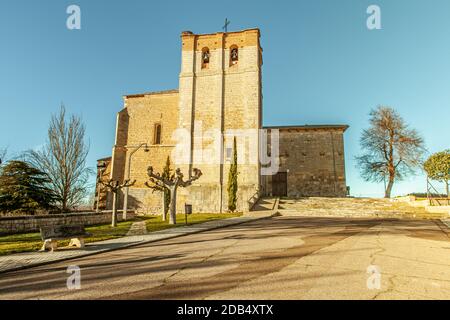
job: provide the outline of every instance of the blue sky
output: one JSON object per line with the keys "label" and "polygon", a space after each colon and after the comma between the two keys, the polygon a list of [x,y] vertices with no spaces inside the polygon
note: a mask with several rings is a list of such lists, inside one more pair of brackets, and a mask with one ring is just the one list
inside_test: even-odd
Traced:
{"label": "blue sky", "polygon": [[[124,1],[84,0],[80,1],[46,0],[36,1],[0,0],[0,147],[7,147],[11,156],[27,149],[38,147],[45,142],[49,119],[63,101],[70,113],[81,114],[86,124],[91,147],[88,162],[95,167],[95,159],[110,155],[114,139],[115,115],[122,107],[122,95],[127,94],[177,88],[180,63],[180,32],[187,29],[199,34],[220,31],[226,16],[231,22],[229,31],[257,27],[261,29],[264,52],[263,83],[264,125],[315,124],[349,124],[350,128],[345,135],[347,181],[354,195],[382,196],[384,186],[361,181],[353,159],[359,152],[359,137],[367,122],[369,110],[381,104],[395,107],[410,125],[419,130],[424,137],[430,153],[449,148],[450,88],[450,0],[377,0],[229,1],[152,1],[134,0]],[[394,194],[425,190],[425,178],[420,174],[394,186]],[[66,25],[66,8],[72,4],[80,5],[82,15],[81,30],[67,30]],[[367,6],[375,4],[381,7],[382,30],[367,30]]]}

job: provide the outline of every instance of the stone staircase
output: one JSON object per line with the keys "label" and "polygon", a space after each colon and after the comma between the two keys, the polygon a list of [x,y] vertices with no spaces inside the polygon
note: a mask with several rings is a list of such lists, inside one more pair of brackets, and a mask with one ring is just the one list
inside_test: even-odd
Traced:
{"label": "stone staircase", "polygon": [[374,218],[411,218],[434,219],[443,219],[448,218],[448,214],[442,213],[429,213],[423,208],[413,207],[405,203],[394,202],[389,199],[357,198],[313,198],[291,199],[281,199],[278,207],[280,214],[284,215],[305,216],[332,217]]}
{"label": "stone staircase", "polygon": [[127,236],[132,236],[143,235],[147,234],[147,230],[145,221],[137,221],[139,222],[134,222],[131,226],[127,234]]}
{"label": "stone staircase", "polygon": [[265,198],[260,198],[256,204],[253,207],[251,211],[259,211],[274,210],[275,208],[276,203],[278,199],[279,198],[267,198],[263,197]]}

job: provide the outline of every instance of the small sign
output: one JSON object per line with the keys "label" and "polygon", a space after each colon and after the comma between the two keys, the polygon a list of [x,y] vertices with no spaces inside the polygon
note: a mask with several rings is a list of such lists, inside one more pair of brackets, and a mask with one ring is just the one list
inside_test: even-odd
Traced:
{"label": "small sign", "polygon": [[190,204],[185,204],[185,214],[189,215],[192,214],[192,205]]}

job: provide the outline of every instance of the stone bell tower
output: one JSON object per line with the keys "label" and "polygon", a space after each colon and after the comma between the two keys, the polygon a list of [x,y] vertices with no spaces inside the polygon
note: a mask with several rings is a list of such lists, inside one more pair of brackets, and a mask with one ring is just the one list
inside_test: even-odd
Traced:
{"label": "stone bell tower", "polygon": [[250,197],[256,193],[260,186],[259,143],[258,131],[261,127],[262,121],[261,113],[262,107],[261,82],[262,52],[259,29],[250,29],[237,32],[206,34],[198,35],[188,31],[181,33],[182,51],[181,72],[179,78],[179,113],[178,128],[185,128],[188,154],[183,155],[183,161],[178,161],[177,166],[187,173],[194,167],[200,168],[203,173],[202,178],[188,190],[190,201],[212,212],[227,212],[227,184],[229,168],[232,157],[233,140],[236,136],[238,147],[238,210],[244,210]]}

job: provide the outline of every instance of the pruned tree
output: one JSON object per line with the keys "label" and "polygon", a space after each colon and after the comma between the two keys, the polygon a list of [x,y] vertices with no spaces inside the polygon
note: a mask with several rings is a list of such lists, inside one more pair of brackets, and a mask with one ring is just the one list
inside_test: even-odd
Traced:
{"label": "pruned tree", "polygon": [[47,187],[50,182],[49,177],[43,172],[22,161],[15,161],[10,161],[1,168],[0,173],[0,211],[7,212],[23,212],[29,214],[33,214],[40,209],[48,209],[52,208],[55,202],[56,198],[52,190]]}
{"label": "pruned tree", "polygon": [[436,153],[430,156],[424,164],[424,169],[430,179],[438,181],[445,183],[447,197],[450,198],[449,190],[450,170],[450,149],[440,152]]}
{"label": "pruned tree", "polygon": [[362,176],[367,181],[380,182],[388,180],[385,192],[385,197],[390,198],[394,183],[413,173],[421,165],[423,155],[425,151],[424,143],[423,139],[416,130],[410,129],[403,119],[393,108],[380,106],[370,112],[370,127],[363,131],[360,141],[360,145],[364,152],[361,156],[355,157]]}
{"label": "pruned tree", "polygon": [[169,224],[176,224],[176,203],[177,191],[178,187],[186,187],[190,186],[193,182],[201,177],[202,173],[199,169],[195,168],[193,170],[193,177],[184,182],[183,175],[178,167],[175,171],[175,175],[173,175],[169,178],[165,178],[159,173],[154,173],[153,167],[149,166],[147,170],[148,175],[152,184],[146,182],[146,186],[149,187],[153,184],[159,184],[170,190],[170,217]]}
{"label": "pruned tree", "polygon": [[233,156],[232,162],[230,166],[229,172],[227,189],[228,193],[228,209],[230,212],[234,212],[236,210],[237,206],[237,196],[238,184],[237,177],[238,179],[237,162],[237,148],[236,137],[234,137],[233,144],[233,153],[232,158]]}
{"label": "pruned tree", "polygon": [[[164,184],[161,180],[152,179],[151,183],[146,183],[146,186],[150,188],[154,191],[158,191],[161,192],[162,198],[162,206],[163,204],[162,213],[162,220],[165,221],[167,220],[167,214],[169,210],[170,204],[170,190]],[[173,181],[175,177],[173,173],[172,173],[170,157],[168,156],[166,160],[166,163],[163,169],[162,178],[169,181]]]}
{"label": "pruned tree", "polygon": [[121,189],[133,186],[135,184],[136,180],[130,181],[129,179],[125,180],[122,184],[119,181],[111,179],[106,182],[105,182],[101,180],[99,182],[104,186],[113,194],[112,215],[112,219],[111,226],[113,227],[117,227],[117,215],[118,197],[118,193],[119,193]]}
{"label": "pruned tree", "polygon": [[61,106],[59,113],[51,117],[48,133],[48,140],[44,147],[39,150],[31,150],[25,153],[25,159],[34,166],[48,175],[51,180],[51,188],[57,196],[58,206],[64,212],[77,205],[88,195],[89,189],[88,180],[93,171],[86,167],[86,158],[90,147],[85,142],[85,127],[82,121],[81,117],[73,115],[67,120],[65,107]]}

